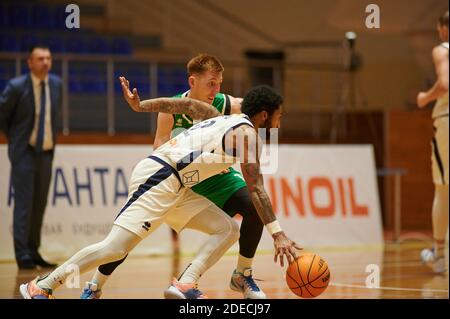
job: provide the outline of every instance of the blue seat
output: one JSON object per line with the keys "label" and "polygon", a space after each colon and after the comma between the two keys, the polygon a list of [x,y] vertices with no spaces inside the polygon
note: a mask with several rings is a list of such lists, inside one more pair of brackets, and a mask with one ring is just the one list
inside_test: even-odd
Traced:
{"label": "blue seat", "polygon": [[77,79],[73,78],[69,78],[69,93],[73,94],[77,94],[81,92],[82,92],[82,83]]}
{"label": "blue seat", "polygon": [[165,96],[171,96],[185,91],[189,88],[186,81],[187,75],[184,66],[170,65],[166,65],[158,69],[158,95]]}
{"label": "blue seat", "polygon": [[0,92],[2,92],[5,88],[8,81],[9,80],[7,80],[0,78]]}
{"label": "blue seat", "polygon": [[9,8],[10,20],[12,28],[13,27],[24,28],[28,28],[32,27],[32,23],[30,13],[29,7],[24,5],[18,4],[12,4]]}
{"label": "blue seat", "polygon": [[48,45],[52,53],[60,53],[65,52],[64,41],[60,36],[50,36],[45,39],[45,43]]}
{"label": "blue seat", "polygon": [[74,53],[84,53],[88,52],[88,50],[87,45],[85,40],[82,36],[74,35],[67,38],[66,38],[64,46],[64,50],[67,52]]}
{"label": "blue seat", "polygon": [[89,53],[100,54],[105,54],[109,53],[109,47],[108,43],[106,39],[102,37],[94,37],[89,40],[88,45],[88,51]]}
{"label": "blue seat", "polygon": [[128,39],[126,38],[114,38],[111,42],[110,53],[115,54],[119,54],[128,55],[132,54],[132,48],[130,43]]}
{"label": "blue seat", "polygon": [[83,93],[96,94],[106,94],[107,90],[107,86],[106,71],[103,64],[90,64],[83,67],[82,75],[83,87]]}
{"label": "blue seat", "polygon": [[10,20],[9,11],[7,6],[3,4],[0,4],[0,27],[10,27]]}
{"label": "blue seat", "polygon": [[53,20],[53,16],[51,10],[47,6],[41,5],[34,5],[31,9],[31,18],[33,27],[38,28],[46,29],[51,27],[53,23],[52,18]]}
{"label": "blue seat", "polygon": [[[0,65],[0,80],[4,81],[5,83],[12,78],[15,77],[15,68],[13,64],[13,63],[9,64],[6,64]],[[4,88],[2,87],[0,87],[0,90]]]}
{"label": "blue seat", "polygon": [[23,34],[20,39],[20,51],[23,52],[28,52],[28,51],[32,46],[37,44],[39,43],[39,39],[36,35],[30,34]]}
{"label": "blue seat", "polygon": [[20,50],[20,46],[17,40],[17,36],[12,34],[9,34],[3,33],[1,34],[0,35],[0,51],[13,52],[19,52]]}
{"label": "blue seat", "polygon": [[69,93],[74,93],[76,94],[82,92],[82,69],[78,62],[71,62],[69,63],[68,72],[69,74],[68,79]]}
{"label": "blue seat", "polygon": [[67,17],[67,13],[65,11],[66,6],[64,5],[58,5],[60,6],[56,6],[51,9],[51,14],[52,18],[50,23],[50,27],[53,29],[67,30],[65,23],[66,17]]}

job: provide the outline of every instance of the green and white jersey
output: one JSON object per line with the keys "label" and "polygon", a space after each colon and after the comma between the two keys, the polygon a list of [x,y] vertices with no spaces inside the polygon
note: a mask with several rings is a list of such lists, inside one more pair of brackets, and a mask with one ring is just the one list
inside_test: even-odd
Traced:
{"label": "green and white jersey", "polygon": [[[173,116],[174,120],[174,124],[172,130],[173,132],[172,137],[176,136],[180,132],[179,128],[188,129],[197,123],[186,114],[174,114]],[[224,115],[229,115],[231,110],[231,101],[229,96],[225,94],[221,93],[217,93],[212,103],[212,104],[218,111]],[[189,90],[187,92],[173,96],[180,98],[187,97]]]}

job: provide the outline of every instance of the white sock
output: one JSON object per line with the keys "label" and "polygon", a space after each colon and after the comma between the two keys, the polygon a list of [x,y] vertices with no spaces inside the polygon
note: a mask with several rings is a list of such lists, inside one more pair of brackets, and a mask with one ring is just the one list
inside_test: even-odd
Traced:
{"label": "white sock", "polygon": [[244,270],[247,268],[252,268],[253,258],[248,258],[241,255],[239,255],[236,270],[241,273],[244,273]]}
{"label": "white sock", "polygon": [[444,248],[445,250],[445,240],[443,241],[439,241],[435,240],[434,243],[434,250],[435,256],[439,258],[440,257],[444,257],[445,253]]}
{"label": "white sock", "polygon": [[181,283],[196,283],[205,269],[204,265],[198,262],[193,261],[191,264],[189,264],[180,277],[178,281]]}
{"label": "white sock", "polygon": [[434,250],[436,257],[444,257],[445,242],[445,238],[448,228],[449,217],[448,212],[448,185],[435,185],[435,192],[432,211],[433,230],[434,244]]}
{"label": "white sock", "polygon": [[111,231],[106,238],[102,241],[84,248],[77,253],[47,276],[37,282],[37,287],[44,289],[49,289],[54,290],[64,283],[69,275],[73,275],[76,270],[81,274],[93,268],[101,265],[107,263],[121,259],[134,248],[136,244],[140,242],[141,238],[135,234],[117,225],[113,225]]}
{"label": "white sock", "polygon": [[97,289],[100,290],[108,279],[109,279],[110,275],[105,275],[103,274],[97,269],[91,281],[93,283],[97,284]]}
{"label": "white sock", "polygon": [[237,223],[216,206],[212,206],[199,213],[188,222],[186,228],[197,230],[210,235],[207,240],[200,249],[192,263],[188,266],[180,277],[179,282],[184,283],[193,283],[197,282],[201,275],[218,261],[224,254],[239,238],[239,227]]}

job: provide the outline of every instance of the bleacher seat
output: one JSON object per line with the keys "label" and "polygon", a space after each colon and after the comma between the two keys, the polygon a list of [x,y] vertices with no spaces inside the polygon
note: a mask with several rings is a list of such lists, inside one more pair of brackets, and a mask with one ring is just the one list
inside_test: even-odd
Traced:
{"label": "bleacher seat", "polygon": [[52,27],[53,23],[53,16],[51,11],[49,7],[48,6],[40,5],[34,5],[31,9],[31,16],[32,24],[33,28],[40,28],[47,29]]}
{"label": "bleacher seat", "polygon": [[73,35],[66,38],[64,47],[66,52],[75,53],[87,53],[88,49],[86,41],[84,37],[79,35]]}
{"label": "bleacher seat", "polygon": [[[86,29],[66,29],[65,22],[67,14],[65,11],[66,5],[57,5],[49,6],[42,2],[27,0],[16,1],[12,0],[2,0],[0,4],[0,52],[20,52],[27,53],[32,45],[39,44],[48,45],[52,53],[89,54],[104,54],[127,55],[132,54],[132,43],[127,36],[105,36]],[[90,94],[105,95],[107,91],[106,62],[89,63],[70,61],[69,66],[68,88],[70,94]],[[127,61],[125,69],[115,68],[116,74],[114,85],[115,92],[121,94],[120,84],[117,80],[117,76],[126,74],[143,95],[148,96],[150,92],[150,84],[148,64],[144,63],[131,64]],[[9,79],[15,76],[15,62],[10,62],[11,68],[0,67],[0,85],[4,86]],[[52,73],[61,75],[61,61],[57,59],[53,61]],[[29,72],[25,57],[21,61],[21,73],[24,74]]]}
{"label": "bleacher seat", "polygon": [[17,40],[17,36],[7,33],[1,33],[0,36],[0,51],[13,52],[19,52],[20,50],[20,46]]}
{"label": "bleacher seat", "polygon": [[1,93],[4,89],[7,83],[11,78],[15,77],[15,62],[11,60],[12,61],[1,61],[0,64],[0,91]]}
{"label": "bleacher seat", "polygon": [[36,44],[40,43],[40,41],[39,37],[33,34],[29,33],[23,33],[20,37],[20,51],[24,52],[28,52],[31,47]]}
{"label": "bleacher seat", "polygon": [[110,52],[113,54],[122,54],[127,55],[132,54],[132,50],[131,45],[128,39],[119,37],[120,38],[113,38],[111,42],[111,47]]}
{"label": "bleacher seat", "polygon": [[10,19],[8,7],[4,4],[1,4],[0,2],[0,27],[4,28],[8,27],[10,22],[9,21]]}
{"label": "bleacher seat", "polygon": [[14,3],[9,6],[9,14],[10,18],[9,21],[9,25],[10,27],[21,28],[29,28],[32,26],[32,22],[30,12],[30,7],[26,5],[18,4]]}
{"label": "bleacher seat", "polygon": [[65,5],[61,5],[53,7],[50,11],[52,15],[51,28],[56,29],[66,30],[65,22],[67,15],[65,11]]}
{"label": "bleacher seat", "polygon": [[109,52],[109,47],[108,43],[106,39],[102,37],[92,37],[92,38],[88,40],[88,46],[87,51],[91,53],[98,54],[108,54]]}
{"label": "bleacher seat", "polygon": [[61,36],[49,36],[45,38],[44,38],[43,42],[47,44],[49,47],[52,53],[61,53],[65,52],[64,41]]}

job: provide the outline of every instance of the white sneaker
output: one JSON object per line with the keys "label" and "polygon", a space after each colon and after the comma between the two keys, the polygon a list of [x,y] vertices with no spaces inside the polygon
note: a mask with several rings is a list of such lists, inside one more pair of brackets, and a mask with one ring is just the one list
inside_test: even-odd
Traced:
{"label": "white sneaker", "polygon": [[423,249],[421,253],[421,258],[423,263],[430,267],[436,274],[441,274],[445,272],[446,271],[445,260],[444,256],[440,257],[436,257],[434,250],[430,249]]}
{"label": "white sneaker", "polygon": [[164,295],[165,299],[209,299],[206,295],[198,289],[198,285],[195,283],[181,283],[177,281],[174,277],[171,284],[168,289],[164,290]]}
{"label": "white sneaker", "polygon": [[246,268],[243,273],[238,272],[235,269],[232,275],[230,283],[230,289],[243,293],[244,299],[266,299],[266,295],[264,293],[257,285],[252,277],[252,268]]}
{"label": "white sneaker", "polygon": [[86,282],[85,288],[84,289],[80,297],[80,299],[100,299],[102,292],[102,290],[98,288],[97,284],[93,282]]}

